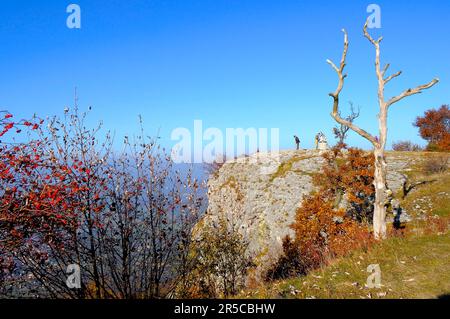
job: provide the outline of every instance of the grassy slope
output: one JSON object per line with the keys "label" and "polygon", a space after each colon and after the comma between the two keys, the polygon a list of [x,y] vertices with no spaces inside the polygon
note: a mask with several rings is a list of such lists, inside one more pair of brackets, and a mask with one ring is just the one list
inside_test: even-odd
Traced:
{"label": "grassy slope", "polygon": [[[331,265],[313,272],[307,276],[277,282],[248,293],[245,297],[256,298],[390,298],[434,298],[450,293],[450,234],[423,236],[405,239],[394,238],[390,239],[366,252],[356,252],[350,256],[336,261]],[[383,286],[379,289],[370,289],[365,286],[369,274],[366,269],[369,264],[379,264],[382,272],[381,281]]]}
{"label": "grassy slope", "polygon": [[[424,230],[430,223],[425,220],[416,220],[406,226],[411,235],[405,238],[391,238],[377,245],[368,251],[356,251],[347,257],[336,260],[330,265],[309,274],[305,277],[294,278],[268,284],[255,290],[244,293],[241,297],[256,298],[427,298],[434,298],[450,294],[450,232],[424,235]],[[429,176],[422,173],[421,167],[417,167],[407,173],[412,181],[436,179],[436,182],[422,186],[412,191],[402,203],[409,213],[414,216],[426,216],[431,217],[437,215],[444,218],[450,216],[450,173]],[[378,289],[365,287],[368,275],[367,268],[369,264],[379,264],[382,272],[382,287]],[[415,156],[424,155],[419,153]]]}

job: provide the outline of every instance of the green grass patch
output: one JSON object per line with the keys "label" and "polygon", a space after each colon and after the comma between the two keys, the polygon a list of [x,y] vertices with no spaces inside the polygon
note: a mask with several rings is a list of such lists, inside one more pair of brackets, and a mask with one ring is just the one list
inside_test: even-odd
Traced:
{"label": "green grass patch", "polygon": [[[331,265],[310,273],[306,276],[275,282],[240,296],[250,298],[331,298],[335,299],[350,298],[354,299],[367,298],[375,299],[394,298],[436,298],[450,294],[450,233],[442,235],[435,235],[407,238],[391,238],[377,245],[367,252],[356,251],[348,257],[335,260]],[[371,274],[367,272],[367,267],[372,264],[379,264],[381,269],[381,288],[366,288],[367,277]]]}
{"label": "green grass patch", "polygon": [[[272,182],[277,178],[281,178],[285,176],[288,172],[293,171],[293,165],[298,162],[307,159],[314,157],[312,156],[305,156],[295,155],[286,161],[280,164],[276,172],[271,175],[269,181]],[[306,173],[300,170],[296,170],[295,171],[301,173],[299,172]]]}
{"label": "green grass patch", "polygon": [[424,210],[429,214],[444,217],[450,215],[450,172],[445,172],[447,173],[430,175],[419,174],[411,181],[434,180],[434,182],[419,186],[411,191],[401,203],[402,207],[406,209],[409,214],[416,216]]}

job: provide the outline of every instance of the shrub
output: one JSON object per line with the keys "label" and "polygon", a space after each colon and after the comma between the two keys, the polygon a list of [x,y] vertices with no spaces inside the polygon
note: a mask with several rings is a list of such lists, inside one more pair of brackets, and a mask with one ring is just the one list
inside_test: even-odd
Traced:
{"label": "shrub", "polygon": [[430,152],[446,152],[450,151],[450,134],[448,134],[441,138],[439,141],[435,142],[431,142],[427,145],[426,150]]}
{"label": "shrub", "polygon": [[286,236],[283,240],[283,253],[274,266],[267,272],[266,280],[272,281],[270,280],[282,279],[304,275],[307,273],[307,265],[304,258],[301,253],[299,248],[297,244],[290,236]]}
{"label": "shrub", "polygon": [[448,168],[448,164],[449,158],[445,156],[441,156],[437,157],[429,158],[423,165],[423,171],[424,173],[429,175],[433,174],[442,173],[446,172]]}
{"label": "shrub", "polygon": [[392,149],[395,151],[408,152],[414,152],[421,151],[423,150],[421,146],[417,144],[415,144],[410,141],[400,141],[393,143]]}
{"label": "shrub", "polygon": [[352,148],[345,152],[338,149],[334,148],[332,152],[326,153],[322,156],[325,158],[325,163],[320,173],[315,175],[312,182],[318,187],[320,193],[324,194],[327,199],[334,201],[334,208],[339,207],[345,195],[347,200],[346,214],[361,222],[371,222],[373,217],[374,188],[373,185],[374,163],[374,158],[372,153],[366,153],[361,150]]}
{"label": "shrub", "polygon": [[438,141],[437,146],[439,150],[448,152],[449,150],[450,152],[450,133],[448,134],[446,134]]}
{"label": "shrub", "polygon": [[177,289],[177,297],[186,298],[226,298],[235,295],[245,284],[248,272],[253,266],[252,257],[248,252],[248,247],[249,243],[239,231],[237,226],[224,217],[220,217],[217,221],[201,221],[199,234],[194,235],[196,238],[189,257],[193,266],[189,273],[180,283]]}
{"label": "shrub", "polygon": [[432,151],[450,151],[450,110],[448,105],[444,105],[437,109],[432,109],[425,112],[424,116],[417,118],[413,125],[419,128],[420,136],[429,142],[427,150]]}
{"label": "shrub", "polygon": [[306,196],[303,201],[303,205],[297,210],[295,222],[291,225],[295,233],[295,241],[288,237],[285,238],[283,244],[283,254],[274,266],[267,274],[267,279],[271,280],[307,274],[311,270],[318,268],[326,264],[332,259],[337,257],[344,256],[355,249],[369,247],[373,240],[372,236],[368,229],[367,225],[361,224],[346,215],[344,210],[333,208],[333,202],[323,196],[322,194],[317,193],[310,196]]}
{"label": "shrub", "polygon": [[[187,268],[186,262],[191,242],[190,236],[193,225],[197,222],[202,204],[198,191],[200,184],[189,172],[182,175],[176,170],[169,156],[152,140],[148,140],[143,133],[133,141],[125,141],[122,153],[111,152],[112,139],[109,134],[99,138],[100,127],[90,129],[86,127],[86,113],[80,114],[76,111],[66,113],[65,120],[54,118],[44,127],[25,121],[12,124],[9,112],[0,123],[0,132],[5,136],[8,132],[1,125],[9,129],[29,126],[37,138],[18,144],[0,143],[0,267],[0,273],[15,276],[19,280],[31,274],[39,290],[39,297],[69,298],[162,298],[172,292],[174,287]],[[77,264],[81,271],[81,289],[71,289],[66,285],[67,265]]]}
{"label": "shrub", "polygon": [[304,257],[307,268],[315,268],[319,266],[330,258],[343,255],[349,251],[366,245],[369,241],[371,237],[367,227],[347,216],[345,210],[341,209],[335,209],[332,202],[320,194],[315,195],[304,198],[303,205],[297,210],[295,222],[292,226],[295,233],[297,244]]}

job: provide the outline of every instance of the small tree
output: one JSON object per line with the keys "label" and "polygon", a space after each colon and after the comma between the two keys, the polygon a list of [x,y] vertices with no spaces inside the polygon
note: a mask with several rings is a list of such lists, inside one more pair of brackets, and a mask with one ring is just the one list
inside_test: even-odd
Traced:
{"label": "small tree", "polygon": [[[345,141],[347,137],[348,132],[350,129],[350,127],[344,124],[339,124],[333,128],[333,132],[338,142],[336,146],[339,148],[343,148],[347,146],[346,145]],[[354,107],[353,102],[349,101],[351,111],[349,115],[344,119],[352,124],[359,116],[360,114],[360,109],[355,110]],[[341,116],[341,114],[338,115]]]}
{"label": "small tree", "polygon": [[428,141],[427,150],[450,151],[450,110],[448,105],[444,105],[437,109],[432,109],[425,112],[424,116],[417,118],[413,125],[419,128],[419,131],[422,138]]}
{"label": "small tree", "polygon": [[252,256],[248,254],[249,242],[239,231],[238,225],[224,216],[219,216],[217,220],[202,222],[200,224],[202,228],[193,245],[190,257],[194,263],[190,273],[180,283],[178,290],[178,297],[199,298],[226,298],[235,295],[245,284],[248,272],[254,265],[252,261]]}
{"label": "small tree", "polygon": [[387,171],[387,166],[385,156],[385,151],[387,139],[387,117],[389,107],[409,96],[421,93],[423,90],[428,89],[435,85],[439,80],[435,79],[428,83],[417,87],[408,89],[399,95],[393,97],[386,101],[384,95],[385,85],[395,78],[401,75],[401,71],[386,77],[386,73],[390,65],[388,64],[382,69],[380,63],[380,44],[383,38],[381,36],[378,40],[374,40],[369,34],[367,30],[369,19],[364,26],[364,35],[375,48],[375,69],[378,82],[378,95],[379,111],[378,120],[379,136],[375,136],[362,129],[356,125],[342,118],[339,113],[339,97],[344,85],[344,81],[347,76],[344,71],[349,43],[347,32],[343,29],[344,37],[344,47],[339,67],[329,60],[327,61],[337,73],[339,79],[338,86],[335,92],[329,94],[333,99],[333,107],[331,115],[338,123],[345,125],[369,141],[374,146],[375,166],[374,179],[375,193],[374,216],[373,225],[375,239],[381,239],[386,237],[386,210],[389,205],[392,194],[387,185],[386,177]]}
{"label": "small tree", "polygon": [[393,143],[392,148],[394,151],[407,152],[417,152],[422,150],[421,146],[410,141],[399,141],[397,142]]}

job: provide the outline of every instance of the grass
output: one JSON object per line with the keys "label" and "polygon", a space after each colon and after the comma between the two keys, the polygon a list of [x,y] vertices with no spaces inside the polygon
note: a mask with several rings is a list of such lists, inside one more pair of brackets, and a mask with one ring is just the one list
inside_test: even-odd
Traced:
{"label": "grass", "polygon": [[[363,298],[383,299],[388,298],[435,298],[450,294],[450,233],[445,234],[414,237],[405,239],[399,238],[392,238],[385,241],[366,252],[357,251],[348,257],[336,260],[331,265],[312,272],[306,276],[281,281],[266,285],[254,291],[245,293],[246,298],[331,298],[335,299],[348,298],[358,299]],[[381,288],[369,288],[365,286],[368,276],[367,267],[372,264],[379,264],[381,269]]]}
{"label": "grass", "polygon": [[[293,165],[294,164],[300,161],[314,157],[312,156],[305,156],[295,155],[284,162],[280,164],[276,172],[272,174],[269,181],[272,182],[277,178],[281,178],[285,176],[289,172],[294,170],[292,169]],[[300,170],[295,170],[296,173],[303,172]]]}
{"label": "grass", "polygon": [[[411,182],[426,181],[433,181],[429,183],[419,186],[411,191],[401,203],[402,207],[406,209],[408,213],[416,216],[424,211],[427,213],[443,217],[450,216],[450,174],[448,169],[446,173],[434,174],[431,175],[423,173],[423,165],[418,165],[408,172],[408,177]],[[396,195],[399,199],[401,196],[401,191]]]}

